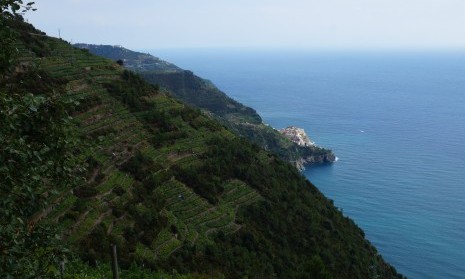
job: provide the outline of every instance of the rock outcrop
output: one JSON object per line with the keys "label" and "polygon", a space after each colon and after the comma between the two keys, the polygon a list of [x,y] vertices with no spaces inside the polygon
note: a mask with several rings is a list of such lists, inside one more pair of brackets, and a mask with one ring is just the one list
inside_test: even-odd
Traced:
{"label": "rock outcrop", "polygon": [[311,164],[322,163],[331,163],[336,161],[336,157],[332,151],[317,146],[310,138],[306,133],[304,129],[292,126],[279,130],[280,133],[304,150],[300,153],[304,155],[293,162],[297,168],[301,171],[305,169],[305,165]]}

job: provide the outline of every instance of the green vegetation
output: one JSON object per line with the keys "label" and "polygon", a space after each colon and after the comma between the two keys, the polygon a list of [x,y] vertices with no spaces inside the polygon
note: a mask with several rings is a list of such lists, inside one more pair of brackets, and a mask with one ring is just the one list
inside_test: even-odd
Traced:
{"label": "green vegetation", "polygon": [[19,19],[18,12],[31,9],[33,3],[24,4],[20,1],[1,1],[0,5],[2,16],[0,20],[0,32],[2,45],[0,51],[1,66],[0,71],[0,198],[0,278],[32,278],[53,276],[56,272],[56,263],[68,252],[61,244],[54,228],[39,222],[50,201],[56,198],[60,192],[69,190],[79,182],[81,170],[74,155],[78,150],[78,139],[75,134],[75,128],[67,112],[72,109],[73,103],[61,98],[59,92],[63,92],[64,81],[52,77],[40,69],[31,65],[22,64],[15,52],[17,38],[22,36],[12,25]]}
{"label": "green vegetation", "polygon": [[325,163],[334,161],[336,156],[329,150],[315,146],[303,147],[291,142],[277,131],[263,123],[261,118],[255,110],[236,101],[222,92],[211,82],[194,75],[191,71],[183,70],[174,65],[147,54],[132,51],[119,46],[77,44],[74,46],[88,50],[94,54],[114,60],[124,60],[124,67],[137,72],[149,83],[166,88],[177,98],[190,105],[205,111],[213,116],[222,124],[238,135],[245,138],[277,155],[282,159],[296,164],[308,162],[315,163]]}
{"label": "green vegetation", "polygon": [[[109,250],[110,244],[116,244],[119,252],[119,263],[128,278],[222,278],[401,278],[394,268],[386,263],[352,220],[346,217],[289,163],[236,135],[200,111],[172,98],[167,91],[146,83],[137,75],[123,69],[115,62],[91,55],[88,51],[74,48],[64,41],[44,36],[30,25],[20,21],[8,23],[18,36],[11,42],[18,51],[17,61],[10,72],[2,75],[0,107],[1,114],[1,161],[9,163],[1,166],[1,217],[0,277],[31,278],[57,276],[59,260],[76,254],[82,260],[69,263],[65,278],[99,278],[109,275]],[[41,228],[54,232],[41,233]]]}

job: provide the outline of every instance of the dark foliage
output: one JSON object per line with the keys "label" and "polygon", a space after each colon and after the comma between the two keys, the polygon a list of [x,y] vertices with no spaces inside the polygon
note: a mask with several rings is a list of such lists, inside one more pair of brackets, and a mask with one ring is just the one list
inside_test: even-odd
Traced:
{"label": "dark foliage", "polygon": [[129,173],[133,175],[137,180],[142,181],[151,173],[154,171],[155,164],[153,160],[149,157],[145,156],[142,152],[137,152],[133,157],[124,164],[121,167],[122,170]]}

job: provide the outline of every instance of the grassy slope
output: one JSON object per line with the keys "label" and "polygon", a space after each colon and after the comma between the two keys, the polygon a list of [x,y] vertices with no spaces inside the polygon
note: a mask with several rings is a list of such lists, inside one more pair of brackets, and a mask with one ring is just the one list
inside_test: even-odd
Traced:
{"label": "grassy slope", "polygon": [[39,67],[43,73],[61,81],[67,87],[62,97],[80,100],[79,109],[74,112],[79,134],[83,141],[82,153],[78,155],[88,169],[86,184],[62,193],[46,210],[38,215],[45,221],[62,227],[64,238],[89,262],[106,259],[110,242],[118,244],[122,266],[137,262],[158,269],[207,273],[214,277],[222,274],[232,278],[250,277],[255,278],[366,278],[378,275],[382,278],[396,278],[400,276],[377,253],[375,248],[365,239],[362,231],[292,167],[275,156],[238,137],[198,110],[190,108],[120,67],[111,61],[72,47],[62,40],[29,34],[39,32],[22,25],[21,40],[17,45],[21,61],[28,67]]}
{"label": "grassy slope", "polygon": [[237,134],[270,151],[287,161],[298,162],[303,158],[310,162],[324,163],[334,161],[335,157],[330,150],[317,147],[301,147],[290,141],[272,128],[264,124],[255,110],[244,105],[227,96],[209,81],[201,78],[188,71],[183,70],[172,64],[150,55],[133,51],[117,46],[99,45],[77,44],[77,47],[88,49],[91,53],[114,60],[123,59],[125,67],[140,73],[142,77],[150,83],[159,85],[168,89],[176,97],[186,103],[211,113],[219,121]]}

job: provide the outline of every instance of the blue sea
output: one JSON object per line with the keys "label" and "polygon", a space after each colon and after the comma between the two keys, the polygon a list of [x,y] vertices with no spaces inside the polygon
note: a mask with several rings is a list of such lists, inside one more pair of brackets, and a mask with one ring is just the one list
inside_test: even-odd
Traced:
{"label": "blue sea", "polygon": [[364,230],[368,239],[376,246],[384,258],[409,278],[465,278],[465,53],[404,53],[400,52],[392,53],[353,53],[289,51],[227,50],[158,50],[151,53],[210,80],[231,97],[257,110],[266,123],[278,128],[294,125],[304,128],[312,139],[319,145],[332,149],[340,160],[335,164],[308,168],[303,174]]}

